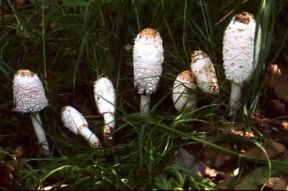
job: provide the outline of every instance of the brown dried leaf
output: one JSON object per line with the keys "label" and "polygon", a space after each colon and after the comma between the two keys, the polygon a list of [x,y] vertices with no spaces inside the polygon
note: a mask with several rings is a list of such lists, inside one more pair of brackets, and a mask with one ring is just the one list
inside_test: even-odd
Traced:
{"label": "brown dried leaf", "polygon": [[56,183],[52,185],[50,185],[40,189],[41,190],[47,191],[52,190],[57,190],[68,189],[66,188],[70,185],[66,184],[64,184],[60,182],[59,182],[57,183]]}
{"label": "brown dried leaf", "polygon": [[[271,141],[271,142],[263,146],[266,152],[266,153],[269,158],[274,158],[282,154],[287,151],[285,145],[282,144],[275,141]],[[248,157],[253,157],[261,159],[266,159],[266,156],[264,152],[258,147],[255,147],[251,149],[247,151],[247,152],[243,154]]]}
{"label": "brown dried leaf", "polygon": [[267,69],[268,71],[271,75],[275,75],[279,76],[282,75],[282,72],[280,68],[277,64],[269,64]]}
{"label": "brown dried leaf", "polygon": [[24,147],[22,146],[18,146],[13,152],[11,155],[13,157],[18,158],[22,158],[24,156],[25,150],[24,152]]}
{"label": "brown dried leaf", "polygon": [[282,101],[278,99],[270,99],[272,100],[268,100],[266,106],[266,110],[268,110],[270,115],[275,116],[280,116],[287,115],[286,107],[285,102]]}
{"label": "brown dried leaf", "polygon": [[191,154],[184,149],[180,148],[176,153],[176,157],[175,158],[177,163],[188,169],[193,170],[200,176],[206,177],[211,179],[215,179],[217,177],[223,177],[223,173],[211,168],[202,162],[198,160]]}
{"label": "brown dried leaf", "polygon": [[27,3],[27,0],[14,0],[13,2],[16,9],[24,7]]}
{"label": "brown dried leaf", "polygon": [[14,168],[3,161],[1,161],[0,164],[0,187],[10,188],[13,184],[14,178],[13,174],[14,170]]}
{"label": "brown dried leaf", "polygon": [[281,128],[286,131],[288,131],[288,121],[282,121],[281,124]]}
{"label": "brown dried leaf", "polygon": [[285,179],[278,177],[271,177],[271,179],[270,177],[264,185],[272,190],[287,190],[287,181]]}
{"label": "brown dried leaf", "polygon": [[[204,157],[204,162],[210,166],[217,168],[217,169],[224,166],[224,164],[226,168],[228,166],[227,164],[231,163],[232,159],[233,160],[232,156],[228,154],[212,148],[210,147],[206,147],[203,153]],[[227,148],[227,149],[231,149],[231,145],[228,143],[220,143],[221,146]]]}
{"label": "brown dried leaf", "polygon": [[288,103],[288,88],[287,84],[288,78],[288,69],[280,66],[279,64],[271,64],[268,66],[268,70],[269,74],[267,78],[267,83],[268,87],[273,89],[275,94],[278,99],[282,100],[286,103]]}
{"label": "brown dried leaf", "polygon": [[259,190],[259,186],[263,185],[267,179],[267,178],[269,174],[269,169],[265,168],[258,168],[256,169],[255,169],[242,178],[241,178],[239,182],[234,188],[234,190]]}
{"label": "brown dried leaf", "polygon": [[254,137],[254,135],[252,131],[242,131],[238,130],[230,129],[231,134],[233,135],[240,136],[248,138],[250,138]]}
{"label": "brown dried leaf", "polygon": [[252,122],[254,126],[258,127],[260,131],[265,131],[265,133],[269,133],[271,132],[273,127],[276,125],[274,121],[264,116],[263,116],[260,114],[255,113],[255,114],[252,115]]}

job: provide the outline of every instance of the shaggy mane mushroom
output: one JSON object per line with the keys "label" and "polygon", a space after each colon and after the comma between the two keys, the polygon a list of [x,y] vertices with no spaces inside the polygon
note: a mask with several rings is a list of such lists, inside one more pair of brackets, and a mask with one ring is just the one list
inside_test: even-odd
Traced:
{"label": "shaggy mane mushroom", "polygon": [[94,83],[94,96],[96,105],[100,114],[102,114],[104,118],[104,124],[103,133],[105,142],[109,145],[112,141],[113,139],[113,135],[115,128],[115,115],[116,99],[115,90],[113,85],[111,81],[106,77],[99,77]]}
{"label": "shaggy mane mushroom", "polygon": [[[250,80],[258,62],[258,59],[260,47],[261,33],[261,28],[259,27],[257,36],[256,33],[256,21],[251,13],[243,12],[233,17],[226,29],[224,34],[223,43],[223,64],[225,71],[226,78],[231,82],[231,89],[229,107],[229,116],[233,115],[239,107],[240,103],[239,101],[241,97],[241,88],[245,82],[247,82]],[[255,38],[257,38],[257,44],[255,44]]]}
{"label": "shaggy mane mushroom", "polygon": [[44,155],[50,155],[50,151],[47,139],[44,130],[42,126],[42,122],[40,117],[39,112],[46,107],[48,103],[43,86],[37,74],[30,71],[26,69],[18,70],[14,76],[13,83],[14,110],[14,111],[22,113],[29,113],[35,133],[37,137],[38,141],[41,146]]}
{"label": "shaggy mane mushroom", "polygon": [[183,71],[177,76],[173,86],[172,98],[174,103],[175,108],[179,111],[180,111],[185,108],[191,108],[192,110],[195,108],[196,104],[196,94],[191,91],[196,90],[196,86],[194,77],[193,73],[189,70],[184,70],[186,71]]}
{"label": "shaggy mane mushroom", "polygon": [[148,113],[149,111],[151,95],[155,92],[158,87],[159,82],[162,71],[162,64],[164,59],[163,54],[163,49],[162,40],[158,31],[151,28],[146,28],[139,32],[135,40],[133,50],[133,56],[134,78],[134,84],[138,89],[138,93],[141,97],[140,109],[141,113]]}
{"label": "shaggy mane mushroom", "polygon": [[61,118],[63,123],[65,127],[75,134],[78,135],[78,134],[82,135],[82,137],[88,141],[91,147],[96,148],[100,147],[101,145],[99,140],[97,136],[91,132],[91,131],[88,126],[88,124],[84,116],[77,110],[71,106],[65,106],[61,108]]}

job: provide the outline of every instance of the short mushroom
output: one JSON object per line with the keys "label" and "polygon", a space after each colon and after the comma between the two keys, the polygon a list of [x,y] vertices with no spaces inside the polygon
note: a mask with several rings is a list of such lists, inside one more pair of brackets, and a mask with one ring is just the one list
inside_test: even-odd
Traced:
{"label": "short mushroom", "polygon": [[115,127],[115,111],[116,101],[115,90],[113,85],[111,81],[106,77],[99,77],[94,83],[94,96],[97,108],[98,108],[99,113],[103,115],[104,119],[104,123],[105,123],[103,131],[104,137],[105,142],[109,144],[112,140]]}
{"label": "short mushroom", "polygon": [[202,92],[210,94],[218,94],[219,92],[218,82],[213,64],[211,60],[206,53],[201,50],[197,50],[192,52],[191,57],[191,69],[196,79],[196,82],[198,87]]}
{"label": "short mushroom", "polygon": [[149,111],[151,95],[155,92],[158,86],[160,80],[160,76],[162,72],[162,64],[164,59],[163,52],[164,52],[161,37],[158,31],[151,28],[146,28],[139,32],[135,40],[133,50],[133,57],[134,79],[134,85],[138,88],[138,92],[141,96],[141,100],[140,109],[141,113],[148,113]]}
{"label": "short mushroom", "polygon": [[174,103],[175,108],[179,111],[180,111],[185,108],[189,108],[194,109],[196,105],[196,94],[192,91],[196,90],[196,86],[194,77],[191,71],[190,70],[187,70],[183,71],[177,76],[173,86],[172,98]]}
{"label": "short mushroom", "polygon": [[231,88],[229,108],[229,116],[232,116],[236,111],[239,106],[239,101],[241,97],[241,88],[244,83],[250,80],[255,69],[258,61],[259,52],[260,48],[261,32],[261,28],[259,27],[257,38],[257,43],[255,46],[256,22],[254,17],[251,13],[243,12],[233,17],[226,29],[224,34],[223,43],[223,64],[225,71],[226,78],[231,82]]}
{"label": "short mushroom", "polygon": [[48,105],[48,103],[43,86],[37,74],[30,71],[26,69],[22,69],[17,71],[14,77],[13,82],[13,87],[14,107],[14,111],[24,113],[30,113],[30,116],[34,130],[36,134],[38,141],[41,146],[43,150],[43,154],[50,155],[49,145],[44,131],[42,126],[42,122],[40,117],[39,112]]}
{"label": "short mushroom", "polygon": [[89,143],[91,147],[96,148],[100,147],[101,145],[99,140],[96,135],[92,133],[88,126],[88,124],[86,120],[82,114],[77,110],[71,106],[65,106],[61,108],[61,118],[64,125],[67,128],[72,132],[77,135],[79,134],[83,136]]}

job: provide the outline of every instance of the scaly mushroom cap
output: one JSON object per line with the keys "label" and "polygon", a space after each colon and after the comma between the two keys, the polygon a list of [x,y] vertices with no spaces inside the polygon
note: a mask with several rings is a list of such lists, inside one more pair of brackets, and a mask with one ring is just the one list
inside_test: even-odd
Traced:
{"label": "scaly mushroom cap", "polygon": [[191,53],[191,69],[196,79],[196,82],[200,90],[206,93],[212,94],[216,94],[219,93],[218,81],[217,79],[215,70],[212,62],[206,53],[205,54],[202,50],[198,50]]}
{"label": "scaly mushroom cap", "polygon": [[44,108],[48,105],[48,103],[43,86],[37,74],[30,71],[31,70],[21,69],[23,70],[18,70],[15,75],[13,81],[13,89],[14,105],[14,109],[15,111],[23,113],[38,112]]}
{"label": "scaly mushroom cap", "polygon": [[79,128],[88,127],[88,124],[86,120],[82,114],[77,110],[74,108],[70,106],[65,106],[61,108],[61,118],[64,125],[67,128],[75,134],[79,134]]}
{"label": "scaly mushroom cap", "polygon": [[136,38],[134,43],[133,54],[134,78],[134,84],[138,89],[138,94],[151,94],[155,92],[158,86],[160,78],[162,71],[162,64],[164,59],[163,55],[163,51],[162,40],[158,31],[150,28],[145,28],[138,34]]}
{"label": "scaly mushroom cap", "polygon": [[226,78],[230,81],[241,85],[246,81],[250,80],[251,77],[258,61],[260,46],[261,32],[261,28],[259,27],[257,38],[257,44],[255,48],[255,62],[253,62],[254,58],[255,35],[256,27],[256,22],[253,15],[247,12],[243,12],[233,17],[231,21],[227,27],[224,34],[223,45],[223,64],[225,71]]}
{"label": "scaly mushroom cap", "polygon": [[178,75],[174,83],[172,97],[175,107],[178,111],[180,111],[184,108],[186,108],[190,107],[193,109],[195,108],[196,102],[196,94],[190,91],[196,90],[195,80],[193,75],[191,71],[187,70],[185,70]]}
{"label": "scaly mushroom cap", "polygon": [[94,84],[94,96],[95,100],[99,113],[103,114],[107,113],[111,113],[114,114],[115,112],[116,98],[115,94],[115,90],[112,83],[109,79],[105,77],[100,77]]}

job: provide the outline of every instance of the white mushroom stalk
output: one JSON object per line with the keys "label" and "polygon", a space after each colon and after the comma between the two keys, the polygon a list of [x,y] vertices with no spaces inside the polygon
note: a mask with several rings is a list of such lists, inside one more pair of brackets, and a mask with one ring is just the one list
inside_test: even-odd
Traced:
{"label": "white mushroom stalk", "polygon": [[219,93],[219,89],[218,82],[216,74],[215,69],[211,60],[206,53],[201,50],[198,50],[191,53],[191,69],[196,79],[196,82],[198,87],[202,92],[210,94],[217,94]]}
{"label": "white mushroom stalk", "polygon": [[162,65],[164,58],[163,53],[164,53],[161,36],[158,31],[151,28],[146,28],[139,32],[135,40],[133,50],[133,56],[134,78],[134,84],[138,89],[138,93],[141,97],[140,109],[141,113],[148,113],[149,111],[151,95],[155,92],[158,86],[160,80],[160,76],[162,72]]}
{"label": "white mushroom stalk", "polygon": [[42,146],[43,154],[50,155],[50,151],[47,139],[44,131],[42,126],[42,122],[40,117],[39,112],[48,105],[48,103],[43,86],[37,74],[30,71],[30,70],[23,69],[17,71],[14,77],[13,82],[13,87],[14,107],[14,111],[22,113],[30,113],[30,116],[34,130],[38,140],[38,143]]}
{"label": "white mushroom stalk", "polygon": [[103,131],[104,139],[109,144],[112,140],[115,127],[115,114],[116,100],[115,91],[114,87],[112,83],[108,78],[104,77],[100,77],[94,84],[94,96],[97,108],[98,108],[99,113],[103,115],[104,119],[104,127]]}
{"label": "white mushroom stalk", "polygon": [[[256,35],[256,21],[251,13],[243,12],[233,17],[226,29],[224,34],[223,45],[223,64],[225,71],[226,78],[231,82],[231,90],[229,108],[229,116],[233,115],[239,107],[240,103],[239,101],[241,97],[241,88],[244,83],[250,80],[255,69],[258,61],[259,52],[260,48],[261,32],[261,28],[259,27],[257,35]],[[257,38],[257,43],[255,46],[255,35]]]}
{"label": "white mushroom stalk", "polygon": [[193,110],[195,108],[196,104],[196,95],[193,91],[197,90],[196,89],[196,86],[194,77],[191,71],[189,70],[185,70],[178,75],[174,83],[173,88],[172,97],[174,104],[175,108],[179,111],[180,111],[185,108],[189,108]]}
{"label": "white mushroom stalk", "polygon": [[94,148],[97,148],[101,146],[100,142],[98,138],[95,134],[94,135],[90,129],[89,130],[88,124],[86,120],[82,114],[77,110],[74,108],[70,106],[65,106],[61,108],[61,118],[64,125],[67,128],[72,132],[77,135],[79,134],[85,139],[89,142],[90,146]]}

